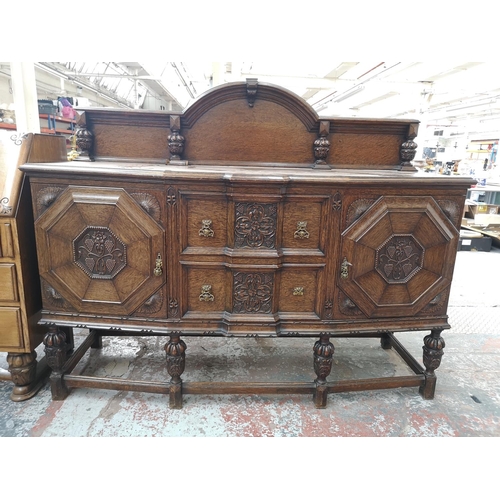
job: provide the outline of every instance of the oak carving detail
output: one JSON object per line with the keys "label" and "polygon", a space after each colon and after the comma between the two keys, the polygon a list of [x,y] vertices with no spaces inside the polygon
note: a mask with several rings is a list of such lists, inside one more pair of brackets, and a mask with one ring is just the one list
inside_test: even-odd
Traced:
{"label": "oak carving detail", "polygon": [[241,203],[236,203],[235,232],[235,248],[248,247],[255,248],[257,247],[276,248],[277,204]]}
{"label": "oak carving detail", "polygon": [[126,265],[126,246],[112,232],[109,228],[101,227],[87,227],[74,241],[74,255],[75,263],[90,277],[96,279],[111,279],[119,273]]}
{"label": "oak carving detail", "polygon": [[233,312],[246,314],[250,313],[270,313],[272,309],[272,302],[274,281],[272,273],[234,273],[234,279]]}
{"label": "oak carving detail", "polygon": [[377,251],[376,264],[376,268],[380,275],[389,283],[400,283],[405,282],[421,269],[423,260],[424,250],[416,240],[410,235],[394,235],[381,246]]}

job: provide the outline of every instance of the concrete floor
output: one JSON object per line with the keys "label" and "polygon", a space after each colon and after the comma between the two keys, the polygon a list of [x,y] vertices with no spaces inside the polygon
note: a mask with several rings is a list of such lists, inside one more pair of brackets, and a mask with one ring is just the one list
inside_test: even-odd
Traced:
{"label": "concrete floor", "polygon": [[[436,372],[438,379],[435,400],[423,400],[416,387],[408,388],[333,394],[329,395],[327,409],[316,409],[309,395],[215,395],[211,396],[185,395],[183,410],[171,410],[165,395],[80,388],[73,389],[65,401],[52,401],[48,384],[31,400],[17,403],[10,401],[11,382],[0,382],[0,436],[87,437],[205,436],[210,437],[279,436],[313,437],[317,436],[376,437],[496,437],[500,436],[500,263],[500,249],[494,247],[491,252],[458,252],[449,310],[451,329],[443,333],[446,345],[441,365]],[[309,381],[313,379],[312,358],[313,339],[218,339],[185,338],[188,348],[183,381],[215,380],[286,380]],[[79,370],[88,373],[137,379],[168,380],[162,348],[167,338],[105,337],[102,351],[94,350],[80,361]],[[411,373],[395,352],[381,349],[376,339],[334,339],[335,350],[333,371],[329,378],[380,376]],[[409,332],[396,335],[417,359],[421,360],[423,332]],[[6,354],[0,353],[0,367],[7,369]],[[76,335],[76,344],[84,337]]]}

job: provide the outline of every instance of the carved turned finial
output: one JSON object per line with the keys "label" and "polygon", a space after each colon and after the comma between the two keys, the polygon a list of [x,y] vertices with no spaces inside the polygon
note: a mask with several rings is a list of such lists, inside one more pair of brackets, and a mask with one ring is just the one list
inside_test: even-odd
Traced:
{"label": "carved turned finial", "polygon": [[87,160],[94,161],[93,151],[94,141],[94,137],[92,132],[88,131],[85,117],[85,113],[81,113],[83,114],[78,118],[76,131],[75,134],[75,141],[78,154],[72,159],[77,160]]}
{"label": "carved turned finial", "polygon": [[415,158],[416,150],[418,145],[412,140],[416,138],[418,130],[418,126],[412,124],[409,128],[406,140],[402,144],[400,148],[400,154],[401,162],[398,169],[401,170],[415,170],[411,162]]}
{"label": "carved turned finial", "polygon": [[314,148],[315,161],[314,168],[328,168],[326,161],[330,148],[330,142],[327,137],[330,131],[330,121],[320,121],[319,132],[319,137],[314,141],[313,150]]}
{"label": "carved turned finial", "polygon": [[246,82],[247,84],[246,93],[247,91],[247,99],[249,107],[253,107],[254,105],[257,94],[258,86],[258,79],[256,78],[247,78]]}
{"label": "carved turned finial", "polygon": [[184,145],[185,139],[180,133],[181,124],[180,123],[180,116],[176,115],[170,115],[170,124],[171,134],[168,135],[168,144],[170,155],[169,163],[178,163],[182,162],[181,157],[183,153],[184,149]]}

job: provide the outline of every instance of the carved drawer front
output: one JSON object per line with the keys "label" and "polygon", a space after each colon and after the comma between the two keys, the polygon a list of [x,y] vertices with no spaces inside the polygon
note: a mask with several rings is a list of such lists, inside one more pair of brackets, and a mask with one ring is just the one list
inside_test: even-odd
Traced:
{"label": "carved drawer front", "polygon": [[284,206],[283,233],[282,244],[283,248],[296,249],[316,249],[320,248],[320,236],[323,230],[321,226],[321,219],[322,203],[288,201]]}
{"label": "carved drawer front", "polygon": [[15,264],[0,264],[0,301],[18,301],[17,285]]}
{"label": "carved drawer front", "polygon": [[371,317],[404,316],[414,315],[423,308],[450,284],[456,255],[458,232],[431,197],[382,197],[343,233],[337,284],[364,314]]}
{"label": "carved drawer front", "polygon": [[226,308],[226,283],[227,275],[225,270],[220,267],[190,267],[185,270],[185,283],[187,283],[187,312],[222,313]]}
{"label": "carved drawer front", "polygon": [[181,221],[181,231],[186,231],[185,238],[183,238],[183,247],[211,247],[222,248],[226,246],[227,236],[227,203],[223,200],[219,199],[193,198],[183,198],[183,217]]}
{"label": "carved drawer front", "polygon": [[319,271],[316,269],[285,269],[280,272],[279,299],[279,312],[292,312],[296,313],[305,312],[314,313],[316,309],[316,298],[318,290],[318,281]]}
{"label": "carved drawer front", "polygon": [[129,314],[144,303],[165,281],[166,274],[164,248],[164,232],[151,216],[136,203],[133,198],[122,189],[79,187],[69,187],[36,221],[36,229],[40,274],[47,286],[42,287],[44,307],[50,309],[55,307],[54,296],[59,308],[81,312],[101,314]]}
{"label": "carved drawer front", "polygon": [[0,344],[0,348],[3,350],[8,350],[8,348],[18,348],[23,347],[22,329],[21,312],[19,308],[11,307],[0,307],[0,323],[1,327]]}

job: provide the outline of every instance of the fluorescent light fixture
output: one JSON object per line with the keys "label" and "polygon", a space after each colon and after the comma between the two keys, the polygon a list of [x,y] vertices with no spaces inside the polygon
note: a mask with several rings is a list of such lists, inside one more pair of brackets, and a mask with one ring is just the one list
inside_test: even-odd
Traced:
{"label": "fluorescent light fixture", "polygon": [[352,90],[342,95],[335,100],[333,102],[337,103],[347,99],[361,92],[366,88],[363,85],[356,87]]}
{"label": "fluorescent light fixture", "polygon": [[453,108],[449,108],[445,111],[450,112],[458,111],[460,110],[472,108],[482,106],[487,106],[492,104],[496,104],[496,98],[492,100],[487,102],[476,102],[476,103],[458,107]]}
{"label": "fluorescent light fixture", "polygon": [[34,65],[37,68],[57,77],[68,80],[69,79],[67,75],[62,72],[59,71],[49,67],[42,63],[39,63],[35,62]]}
{"label": "fluorescent light fixture", "polygon": [[360,104],[355,107],[358,109],[367,106],[368,106],[386,99],[399,95],[399,93],[394,91],[392,91],[385,94],[365,102]]}

